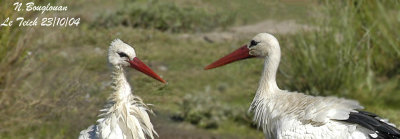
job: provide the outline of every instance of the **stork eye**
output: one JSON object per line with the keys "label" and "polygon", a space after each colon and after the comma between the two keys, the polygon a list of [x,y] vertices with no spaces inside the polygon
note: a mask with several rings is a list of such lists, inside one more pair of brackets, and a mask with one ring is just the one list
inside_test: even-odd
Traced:
{"label": "stork eye", "polygon": [[251,40],[249,48],[250,47],[256,46],[259,42],[257,42],[253,40]]}
{"label": "stork eye", "polygon": [[122,52],[118,52],[118,54],[120,57],[124,57],[128,58],[130,57],[126,54]]}

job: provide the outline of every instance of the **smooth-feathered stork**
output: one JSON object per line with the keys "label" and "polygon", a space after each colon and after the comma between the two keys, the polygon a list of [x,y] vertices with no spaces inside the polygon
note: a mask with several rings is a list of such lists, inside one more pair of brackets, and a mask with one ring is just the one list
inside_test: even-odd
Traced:
{"label": "smooth-feathered stork", "polygon": [[126,78],[124,69],[127,67],[131,67],[161,82],[166,83],[163,79],[154,72],[139,59],[136,56],[135,50],[132,47],[118,39],[117,39],[112,42],[108,52],[108,60],[113,69],[112,76],[112,83],[114,91],[111,96],[105,108],[101,110],[102,114],[100,114],[101,118],[97,120],[97,124],[90,127],[80,132],[79,139],[137,139],[154,138],[154,135],[158,136],[153,127],[148,114],[151,110],[147,106],[139,97],[132,94],[130,86]]}
{"label": "smooth-feathered stork", "polygon": [[360,110],[364,108],[356,101],[334,97],[325,97],[305,95],[304,93],[291,92],[279,89],[276,82],[276,74],[280,60],[281,54],[279,43],[275,37],[267,33],[260,33],[253,38],[248,45],[245,45],[228,55],[205,67],[205,69],[212,69],[236,61],[249,58],[259,57],[265,59],[264,67],[257,91],[249,109],[250,112],[254,112],[254,116],[253,120],[262,128],[266,138],[270,139],[275,138],[311,138],[318,139],[341,138],[339,139],[348,138],[358,139],[369,138],[400,138],[400,132],[394,125],[374,114]]}

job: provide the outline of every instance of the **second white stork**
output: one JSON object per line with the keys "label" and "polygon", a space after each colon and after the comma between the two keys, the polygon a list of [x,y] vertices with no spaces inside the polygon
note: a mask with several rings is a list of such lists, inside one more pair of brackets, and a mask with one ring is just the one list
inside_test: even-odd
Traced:
{"label": "second white stork", "polygon": [[108,103],[102,111],[101,109],[102,114],[100,115],[102,118],[98,120],[96,125],[93,125],[86,129],[80,132],[79,139],[138,139],[153,138],[157,134],[154,129],[147,112],[150,111],[147,106],[139,97],[132,94],[130,86],[125,76],[125,67],[131,67],[161,82],[166,83],[166,82],[136,57],[135,51],[132,47],[118,39],[115,39],[109,48],[108,57],[109,62],[112,66],[113,70],[112,78],[114,91],[110,98]]}
{"label": "second white stork", "polygon": [[316,139],[345,138],[361,139],[370,138],[400,138],[400,131],[392,124],[373,113],[362,111],[363,108],[357,101],[334,97],[323,97],[306,95],[302,93],[292,92],[279,89],[276,82],[276,74],[280,60],[281,54],[279,43],[275,37],[267,33],[260,33],[251,40],[248,46],[245,45],[228,55],[205,67],[205,69],[212,69],[239,60],[256,57],[260,57],[265,59],[264,68],[257,91],[249,110],[254,112],[254,121],[262,128],[266,138],[270,139],[275,138],[312,138]]}

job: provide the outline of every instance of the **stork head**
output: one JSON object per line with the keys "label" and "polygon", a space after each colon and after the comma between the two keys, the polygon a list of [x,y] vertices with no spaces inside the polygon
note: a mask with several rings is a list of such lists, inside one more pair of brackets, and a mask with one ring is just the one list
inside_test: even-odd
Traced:
{"label": "stork head", "polygon": [[112,42],[110,47],[109,48],[108,57],[109,63],[113,65],[114,66],[127,67],[131,67],[155,79],[161,82],[166,83],[166,81],[164,80],[159,76],[151,69],[146,65],[138,58],[136,56],[135,50],[129,45],[123,42],[119,39],[117,39]]}
{"label": "stork head", "polygon": [[260,33],[253,37],[252,39],[249,43],[249,44],[244,45],[238,49],[222,58],[209,65],[205,67],[205,71],[206,70],[218,67],[237,61],[249,58],[260,57],[264,57],[274,55],[279,55],[280,57],[280,49],[279,44],[276,38],[272,35],[268,33]]}

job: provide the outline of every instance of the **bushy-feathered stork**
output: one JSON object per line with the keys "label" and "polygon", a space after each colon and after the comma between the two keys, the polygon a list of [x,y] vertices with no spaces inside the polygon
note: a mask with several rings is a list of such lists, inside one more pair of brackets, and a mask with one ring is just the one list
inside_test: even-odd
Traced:
{"label": "bushy-feathered stork", "polygon": [[212,69],[239,60],[256,57],[260,57],[265,59],[264,68],[257,92],[249,110],[254,112],[254,121],[262,128],[266,138],[270,139],[275,138],[289,138],[287,139],[300,138],[327,139],[331,138],[346,139],[351,138],[355,139],[374,138],[400,138],[400,132],[394,125],[374,114],[368,112],[362,111],[363,107],[356,101],[333,97],[327,97],[311,96],[301,93],[284,91],[278,88],[276,81],[276,74],[280,60],[281,54],[279,43],[275,37],[267,33],[260,33],[253,38],[248,45],[243,46],[230,54],[205,67],[205,69]]}
{"label": "bushy-feathered stork", "polygon": [[112,76],[114,92],[112,94],[107,105],[101,110],[102,114],[100,115],[102,118],[98,120],[96,125],[93,125],[86,129],[80,132],[79,139],[136,139],[153,138],[157,134],[154,129],[147,112],[150,111],[147,106],[139,97],[132,94],[130,86],[126,78],[124,69],[127,67],[131,67],[154,78],[155,79],[164,83],[166,82],[136,57],[135,51],[132,47],[118,39],[117,39],[112,42],[108,52],[108,59],[113,69]]}

